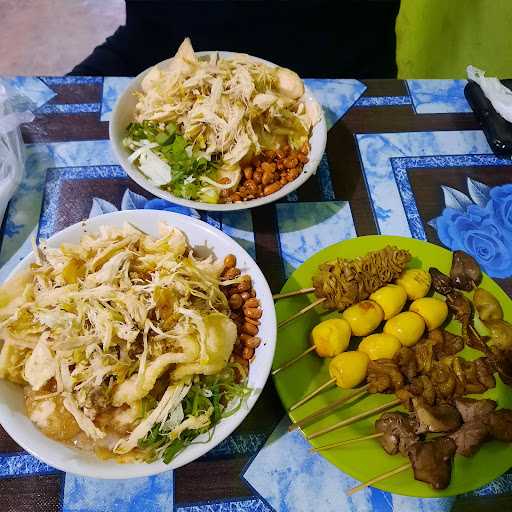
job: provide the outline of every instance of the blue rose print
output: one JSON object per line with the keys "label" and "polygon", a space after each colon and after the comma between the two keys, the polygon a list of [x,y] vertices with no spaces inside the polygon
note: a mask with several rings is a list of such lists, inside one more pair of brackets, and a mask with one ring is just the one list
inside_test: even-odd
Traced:
{"label": "blue rose print", "polygon": [[512,185],[505,185],[491,188],[468,178],[468,185],[469,197],[459,191],[443,186],[446,206],[441,215],[430,224],[435,227],[440,241],[451,250],[462,250],[473,256],[490,277],[505,278],[512,275]]}
{"label": "blue rose print", "polygon": [[490,190],[490,194],[491,200],[489,204],[492,208],[498,229],[508,236],[512,237],[512,184],[507,184],[502,186],[497,186]]}

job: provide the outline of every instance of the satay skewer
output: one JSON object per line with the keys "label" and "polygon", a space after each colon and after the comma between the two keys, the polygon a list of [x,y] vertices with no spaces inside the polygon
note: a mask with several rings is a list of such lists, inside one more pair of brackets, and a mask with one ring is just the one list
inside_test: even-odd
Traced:
{"label": "satay skewer", "polygon": [[363,483],[362,483],[355,487],[346,491],[346,496],[351,496],[356,493],[375,483],[379,482],[406,470],[412,467],[412,463],[408,462],[394,469],[382,474],[375,477]]}
{"label": "satay skewer", "polygon": [[313,345],[307,349],[303,352],[297,356],[287,361],[277,368],[272,371],[272,375],[276,375],[277,374],[281,371],[289,367],[311,352],[315,350],[316,347]]}
{"label": "satay skewer", "polygon": [[[325,300],[328,305],[328,309],[341,311],[349,306],[367,298],[372,293],[382,286],[388,284],[398,278],[412,257],[409,251],[388,246],[381,249],[369,252],[364,256],[349,260],[337,260],[320,264],[317,274],[313,278],[314,287],[301,289],[296,291],[283,294],[276,294],[273,298],[282,298],[300,294],[315,292],[317,299],[314,303],[309,305],[279,324],[278,328],[297,318]],[[373,285],[366,286],[368,275]],[[352,276],[348,282],[347,275]]]}
{"label": "satay skewer", "polygon": [[300,400],[290,406],[289,411],[292,411],[299,407],[326,389],[327,389],[337,382],[335,378],[332,378],[305,396]]}
{"label": "satay skewer", "polygon": [[372,434],[339,442],[329,444],[316,448],[310,448],[310,452],[314,453],[334,448],[339,447],[350,445],[361,441],[368,440],[381,437],[384,435],[384,431]]}
{"label": "satay skewer", "polygon": [[280,322],[277,326],[278,328],[282,327],[292,321],[296,319],[327,300],[326,298],[321,298],[319,299],[318,299],[314,302],[303,308],[296,313],[292,315],[286,319]]}
{"label": "satay skewer", "polygon": [[354,393],[343,397],[326,406],[294,423],[289,427],[289,431],[295,430],[297,428],[301,428],[308,424],[312,422],[316,419],[325,415],[336,409],[342,405],[347,404],[360,398],[367,394],[368,384],[359,388],[357,388]]}
{"label": "satay skewer", "polygon": [[377,407],[353,416],[338,422],[333,425],[320,430],[306,436],[308,440],[310,440],[325,434],[342,427],[347,426],[360,420],[376,414],[387,410],[397,405],[401,404],[401,400],[397,399]]}
{"label": "satay skewer", "polygon": [[272,299],[277,300],[307,294],[315,291],[315,290],[314,286],[309,288],[304,288],[290,292],[289,292],[274,294]]}

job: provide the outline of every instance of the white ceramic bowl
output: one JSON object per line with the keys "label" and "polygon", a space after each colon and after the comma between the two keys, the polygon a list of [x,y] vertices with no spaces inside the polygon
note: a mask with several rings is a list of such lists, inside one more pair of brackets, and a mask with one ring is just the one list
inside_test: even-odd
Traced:
{"label": "white ceramic bowl", "polygon": [[[285,196],[299,187],[315,173],[325,150],[327,133],[327,128],[322,108],[308,87],[305,87],[304,102],[315,104],[320,114],[320,121],[314,126],[310,139],[310,153],[308,162],[299,176],[276,192],[267,196],[239,203],[225,204],[212,204],[179,198],[170,193],[159,188],[146,178],[134,164],[127,161],[130,153],[122,144],[128,124],[134,120],[135,105],[137,101],[134,92],[139,91],[141,82],[145,75],[149,72],[150,68],[141,73],[131,81],[127,88],[119,97],[114,107],[109,127],[109,136],[115,156],[127,174],[142,187],[156,196],[167,200],[173,203],[196,209],[215,211],[230,211],[246,209],[260,206],[277,200]],[[228,59],[233,56],[234,52],[216,52],[222,57]],[[255,57],[250,58],[276,68],[274,63]],[[215,52],[195,52],[200,58]],[[156,65],[164,65],[172,59],[168,59]]]}
{"label": "white ceramic bowl", "polygon": [[[65,445],[48,438],[37,429],[27,416],[21,387],[0,379],[0,423],[9,435],[28,452],[48,464],[60,470],[90,477],[108,479],[140,477],[156,474],[184,465],[203,455],[225,439],[244,419],[254,405],[268,377],[275,349],[276,331],[276,320],[271,291],[263,274],[255,262],[241,246],[219,230],[201,221],[175,213],[153,210],[132,210],[105,214],[71,226],[56,234],[48,240],[48,246],[57,247],[64,242],[77,243],[85,232],[94,232],[102,225],[122,226],[124,222],[130,222],[149,234],[157,236],[158,221],[164,221],[179,228],[186,234],[191,245],[203,250],[208,247],[220,258],[231,253],[237,257],[237,266],[245,273],[249,274],[263,310],[259,335],[264,341],[256,351],[256,356],[250,367],[248,385],[252,392],[244,405],[232,416],[222,420],[215,428],[211,440],[203,444],[191,444],[168,465],[161,462],[145,463],[119,464],[113,461],[103,461],[91,454]],[[12,276],[35,260],[32,252],[13,270]],[[205,434],[197,440],[204,440],[209,436]]]}

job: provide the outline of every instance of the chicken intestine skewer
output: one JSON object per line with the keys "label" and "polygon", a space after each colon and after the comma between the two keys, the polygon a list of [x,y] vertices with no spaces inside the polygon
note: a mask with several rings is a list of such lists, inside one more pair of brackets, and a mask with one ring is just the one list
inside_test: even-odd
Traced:
{"label": "chicken intestine skewer", "polygon": [[[395,247],[387,246],[382,249],[370,252],[363,256],[352,260],[338,259],[321,264],[316,275],[312,278],[314,290],[317,300],[282,322],[277,327],[281,327],[300,316],[314,307],[321,304],[328,310],[335,310],[342,311],[351,305],[366,299],[374,292],[386,284],[390,283],[400,276],[411,259],[411,252]],[[286,294],[278,294],[277,297],[297,295],[300,293],[290,292]],[[312,292],[310,288],[301,289],[304,294]]]}

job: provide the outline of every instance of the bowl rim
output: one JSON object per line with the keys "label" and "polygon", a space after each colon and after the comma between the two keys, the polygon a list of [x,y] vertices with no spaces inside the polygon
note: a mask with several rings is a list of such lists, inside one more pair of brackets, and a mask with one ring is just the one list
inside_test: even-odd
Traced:
{"label": "bowl rim", "polygon": [[[121,479],[147,477],[176,469],[203,456],[224,440],[242,423],[253,408],[268,380],[276,347],[277,329],[275,308],[269,308],[265,319],[270,335],[265,339],[266,353],[257,386],[252,385],[250,394],[241,408],[234,415],[224,419],[202,436],[212,433],[212,438],[209,442],[195,444],[197,453],[187,455],[187,449],[183,450],[170,464],[164,464],[161,460],[150,463],[140,462],[107,464],[92,453],[74,448],[61,442],[55,441],[41,433],[48,445],[55,444],[79,456],[68,458],[75,461],[82,455],[92,459],[70,466],[61,462],[63,457],[56,457],[50,449],[41,450],[22,439],[15,428],[18,423],[9,419],[13,415],[10,407],[5,404],[5,409],[0,406],[0,423],[9,436],[27,452],[47,464],[61,471],[87,477],[103,479]],[[145,214],[155,214],[154,222],[167,221],[182,231],[188,237],[186,224],[193,225],[206,234],[205,241],[210,243],[216,238],[235,247],[244,258],[244,266],[248,267],[252,279],[258,281],[259,292],[258,297],[262,302],[273,304],[272,293],[269,285],[262,271],[254,259],[239,243],[223,232],[201,220],[185,215],[164,210],[125,210],[108,213],[78,222],[59,231],[47,239],[50,245],[60,243],[60,239],[72,236],[77,232],[83,234],[88,226],[95,233],[101,225],[108,225],[108,220],[113,218],[134,216]],[[16,265],[8,276],[6,282],[24,269],[35,259],[33,250]],[[9,386],[15,386],[22,392],[22,386],[3,380],[0,382]],[[222,431],[219,436],[215,430],[222,424]],[[30,420],[24,411],[25,417]]]}
{"label": "bowl rim", "polygon": [[[115,121],[118,112],[125,97],[132,91],[140,89],[140,83],[146,74],[154,67],[164,65],[174,59],[171,57],[149,67],[130,80],[129,84],[118,97],[114,105],[109,123],[109,137],[111,148],[118,163],[132,180],[144,189],[156,196],[178,205],[198,210],[213,211],[236,211],[259,207],[279,200],[303,185],[311,176],[315,174],[325,152],[327,140],[327,126],[323,108],[308,86],[304,84],[305,91],[302,98],[314,104],[320,115],[320,119],[312,130],[309,141],[316,135],[319,139],[315,146],[311,145],[309,160],[298,177],[275,192],[266,196],[239,203],[219,203],[213,204],[176,197],[169,192],[161,189],[155,185],[147,178],[132,164],[128,162],[121,143],[116,141],[115,132],[119,133],[123,128],[119,127]],[[231,58],[237,55],[246,55],[235,52],[210,50],[195,52],[196,56],[203,57],[215,54],[225,58]],[[256,56],[248,55],[253,60],[274,67],[280,67],[276,64]]]}

